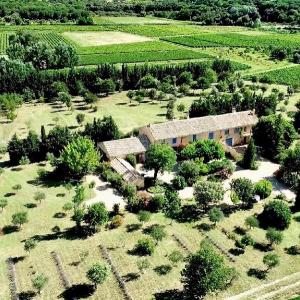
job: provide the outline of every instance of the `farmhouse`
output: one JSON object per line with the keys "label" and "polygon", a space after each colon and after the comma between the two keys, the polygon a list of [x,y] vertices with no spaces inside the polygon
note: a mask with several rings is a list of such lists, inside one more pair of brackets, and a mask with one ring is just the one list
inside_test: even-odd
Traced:
{"label": "farmhouse", "polygon": [[201,139],[213,139],[229,146],[234,146],[248,143],[252,132],[252,127],[257,123],[258,119],[254,111],[248,110],[250,111],[235,112],[219,115],[208,116],[183,120],[175,120],[158,124],[151,124],[141,128],[139,131],[140,135],[145,135],[149,139],[150,143],[167,143],[174,147],[184,146],[191,142]]}
{"label": "farmhouse", "polygon": [[97,145],[105,154],[109,160],[120,158],[124,159],[127,155],[132,154],[136,156],[138,161],[143,161],[145,152],[150,144],[159,143],[167,143],[174,147],[184,146],[191,142],[201,139],[213,139],[228,146],[234,146],[248,143],[252,132],[252,127],[257,123],[258,119],[253,110],[247,110],[249,111],[235,112],[219,115],[208,116],[182,120],[175,120],[167,122],[155,124],[150,124],[139,129],[139,137],[134,137],[102,142]]}

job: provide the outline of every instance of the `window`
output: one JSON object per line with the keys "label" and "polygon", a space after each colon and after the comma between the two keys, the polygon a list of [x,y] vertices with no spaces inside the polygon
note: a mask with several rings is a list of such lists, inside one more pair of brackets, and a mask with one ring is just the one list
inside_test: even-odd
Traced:
{"label": "window", "polygon": [[229,133],[229,129],[225,129],[224,131],[225,135],[228,135]]}
{"label": "window", "polygon": [[209,132],[209,134],[208,138],[210,139],[214,139],[214,132]]}
{"label": "window", "polygon": [[239,134],[241,130],[241,128],[239,127],[237,128],[235,128],[234,131],[235,134]]}
{"label": "window", "polygon": [[177,138],[173,138],[172,140],[172,144],[176,144],[177,142]]}
{"label": "window", "polygon": [[197,140],[197,136],[194,134],[192,138],[193,140],[193,142]]}

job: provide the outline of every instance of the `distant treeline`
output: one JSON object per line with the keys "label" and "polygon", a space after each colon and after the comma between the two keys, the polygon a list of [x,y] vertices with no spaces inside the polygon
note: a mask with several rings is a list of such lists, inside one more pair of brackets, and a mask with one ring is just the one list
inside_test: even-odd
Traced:
{"label": "distant treeline", "polygon": [[[77,88],[78,82],[82,82],[87,89],[93,92],[97,89],[97,79],[101,78],[102,80],[111,79],[116,83],[116,89],[122,89],[127,90],[132,89],[136,89],[141,78],[148,74],[150,74],[159,80],[163,80],[168,76],[177,76],[185,71],[191,72],[195,79],[202,76],[206,70],[212,66],[212,62],[199,62],[174,65],[137,65],[131,66],[123,64],[121,69],[115,65],[105,64],[100,65],[96,68],[84,68],[53,70],[40,70],[36,69],[29,63],[24,63],[17,60],[11,61],[0,59],[0,93],[15,93],[22,94],[27,90],[34,91],[37,97],[42,96],[48,98],[51,94],[53,89],[52,84],[58,81],[65,83],[73,94],[78,94]],[[229,61],[216,60],[214,64],[219,66],[216,71],[218,75],[230,74],[234,71],[236,66]]]}
{"label": "distant treeline", "polygon": [[158,17],[163,17],[182,20],[190,20],[200,22],[206,25],[218,24],[225,25],[259,26],[260,21],[296,24],[300,24],[300,4],[299,0],[281,0],[277,1],[263,0],[185,0],[160,0],[144,2],[107,2],[94,0],[89,2],[87,6],[89,10],[97,13],[126,14],[148,15],[151,14]]}
{"label": "distant treeline", "polygon": [[286,23],[294,25],[300,24],[300,4],[299,0],[279,0],[275,1],[265,0],[171,0],[138,1],[115,1],[93,0],[50,0],[46,2],[35,0],[22,1],[20,0],[11,1],[7,0],[2,0],[0,4],[0,16],[6,22],[18,24],[25,24],[32,20],[65,22],[74,21],[80,24],[92,24],[91,13],[108,15],[131,15],[144,16],[149,15],[174,19],[196,21],[206,25],[218,24],[225,25],[236,25],[256,27],[260,25],[260,21],[269,22]]}

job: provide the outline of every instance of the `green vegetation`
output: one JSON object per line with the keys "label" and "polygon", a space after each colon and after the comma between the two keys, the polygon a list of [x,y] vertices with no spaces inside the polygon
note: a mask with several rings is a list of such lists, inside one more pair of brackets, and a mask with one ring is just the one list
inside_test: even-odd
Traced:
{"label": "green vegetation", "polygon": [[206,34],[196,35],[182,36],[163,38],[165,40],[175,43],[185,45],[191,47],[214,47],[218,46],[235,47],[265,48],[269,48],[275,45],[278,47],[286,47],[287,45],[291,48],[298,48],[300,44],[300,35],[279,34],[269,33],[256,35],[235,33],[224,33],[220,34],[216,33],[217,34]]}

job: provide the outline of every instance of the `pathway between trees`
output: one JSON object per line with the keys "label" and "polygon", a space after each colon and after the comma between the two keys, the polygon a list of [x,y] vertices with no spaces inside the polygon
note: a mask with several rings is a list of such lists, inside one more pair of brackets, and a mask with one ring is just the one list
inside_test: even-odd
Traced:
{"label": "pathway between trees", "polygon": [[262,300],[271,299],[275,296],[284,292],[291,291],[295,292],[295,289],[298,285],[300,288],[300,271],[273,281],[259,286],[234,296],[225,299],[228,300],[234,300],[253,299]]}

